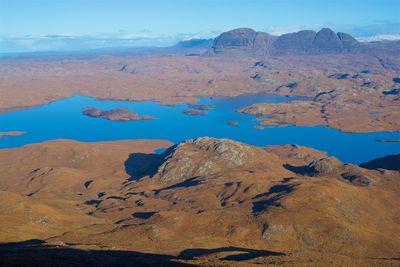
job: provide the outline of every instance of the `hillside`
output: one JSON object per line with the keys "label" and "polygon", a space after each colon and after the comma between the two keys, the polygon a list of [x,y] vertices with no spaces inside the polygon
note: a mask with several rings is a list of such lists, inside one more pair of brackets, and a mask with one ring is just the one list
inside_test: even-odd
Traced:
{"label": "hillside", "polygon": [[[54,141],[13,149],[0,150],[0,177],[1,203],[2,229],[12,229],[0,234],[1,243],[37,239],[44,240],[29,247],[23,244],[3,244],[3,258],[13,253],[9,246],[16,246],[26,253],[19,254],[19,260],[23,262],[36,250],[44,251],[48,248],[51,255],[81,255],[89,251],[95,251],[118,255],[119,251],[133,252],[126,255],[147,264],[161,260],[166,264],[191,264],[195,266],[256,266],[260,264],[298,266],[344,265],[349,266],[396,266],[398,259],[400,223],[398,219],[399,210],[400,176],[398,170],[366,169],[350,164],[345,164],[314,149],[292,145],[268,147],[256,147],[230,140],[205,137],[187,141],[169,148],[162,154],[155,154],[151,151],[171,144],[161,141],[122,141],[102,143],[84,143],[72,141]],[[97,259],[88,256],[88,260],[94,265]],[[64,225],[69,219],[74,222]],[[75,257],[65,258],[73,261]]]}

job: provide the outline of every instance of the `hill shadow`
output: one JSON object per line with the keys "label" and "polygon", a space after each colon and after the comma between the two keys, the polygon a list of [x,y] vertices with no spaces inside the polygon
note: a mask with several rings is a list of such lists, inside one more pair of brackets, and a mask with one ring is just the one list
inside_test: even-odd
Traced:
{"label": "hill shadow", "polygon": [[153,176],[157,171],[163,160],[162,156],[158,154],[132,153],[124,163],[126,173],[130,176],[128,179],[129,181],[138,180],[146,176]]}
{"label": "hill shadow", "polygon": [[170,186],[165,187],[160,189],[154,190],[154,191],[156,195],[165,190],[168,190],[180,188],[187,188],[199,185],[205,182],[206,181],[205,179],[198,176],[194,176],[196,177],[189,178],[182,182],[179,182]]}
{"label": "hill shadow", "polygon": [[220,260],[239,261],[243,261],[253,259],[258,257],[279,256],[285,255],[284,253],[271,251],[267,250],[260,250],[250,249],[230,246],[228,247],[224,247],[211,249],[195,248],[191,249],[187,249],[181,252],[178,256],[178,258],[186,260],[190,260],[198,257],[205,256],[217,253],[226,252],[239,252],[236,254],[228,255]]}
{"label": "hill shadow", "polygon": [[308,173],[309,169],[309,167],[307,165],[303,166],[296,166],[289,164],[284,164],[283,167],[288,170],[297,174],[302,175],[306,175]]}
{"label": "hill shadow", "polygon": [[382,169],[391,170],[395,170],[400,171],[400,154],[395,154],[393,155],[389,155],[366,162],[359,165],[361,167],[368,169],[378,169],[378,168]]}
{"label": "hill shadow", "polygon": [[155,175],[158,170],[160,166],[170,154],[175,149],[176,145],[166,149],[162,154],[152,153],[134,153],[130,154],[128,158],[124,163],[125,171],[129,176],[128,181],[140,180],[142,178],[147,176],[151,176]]}
{"label": "hill shadow", "polygon": [[272,206],[276,207],[280,207],[281,205],[279,201],[284,197],[290,193],[295,190],[298,185],[299,184],[293,183],[295,184],[285,184],[290,180],[286,180],[289,178],[284,178],[281,183],[283,184],[281,184],[275,185],[270,188],[268,192],[263,193],[259,194],[252,198],[256,201],[253,202],[252,210],[252,214],[256,215],[261,213],[265,211],[270,207]]}
{"label": "hill shadow", "polygon": [[155,266],[178,267],[188,267],[197,265],[188,264],[177,262],[177,258],[169,255],[146,253],[131,251],[97,250],[82,250],[64,247],[48,245],[44,240],[29,240],[25,241],[12,243],[0,243],[0,265],[6,267],[10,266],[15,267],[25,266],[36,267],[51,267],[55,266],[62,267],[104,267],[113,266],[141,267]]}

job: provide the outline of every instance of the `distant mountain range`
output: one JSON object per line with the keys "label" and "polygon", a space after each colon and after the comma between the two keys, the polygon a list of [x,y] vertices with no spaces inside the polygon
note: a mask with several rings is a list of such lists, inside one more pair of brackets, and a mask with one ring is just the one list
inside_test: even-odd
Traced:
{"label": "distant mountain range", "polygon": [[[293,33],[284,34],[280,36],[273,36],[264,32],[257,32],[249,28],[238,28],[221,34],[215,39],[210,51],[213,54],[236,54],[265,55],[309,54],[333,54],[354,53],[371,52],[375,50],[382,50],[391,51],[400,48],[400,42],[379,42],[386,45],[377,45],[378,42],[372,43],[368,43],[360,42],[350,35],[346,33],[340,32],[336,33],[332,30],[328,28],[324,28],[319,31],[305,30]],[[391,43],[389,46],[387,43]]]}
{"label": "distant mountain range", "polygon": [[249,28],[238,28],[222,33],[214,39],[193,39],[181,41],[172,46],[166,47],[113,47],[81,51],[60,51],[17,53],[0,53],[0,59],[46,59],[58,60],[63,58],[82,59],[88,59],[106,55],[109,56],[138,56],[161,55],[177,55],[196,56],[203,55],[258,56],[299,55],[314,54],[334,54],[357,53],[379,53],[400,54],[400,41],[389,41],[359,42],[349,34],[341,32],[336,33],[332,30],[328,28],[324,28],[317,32],[312,30],[304,30],[297,32],[284,34],[279,36],[274,36],[264,32],[258,32]]}

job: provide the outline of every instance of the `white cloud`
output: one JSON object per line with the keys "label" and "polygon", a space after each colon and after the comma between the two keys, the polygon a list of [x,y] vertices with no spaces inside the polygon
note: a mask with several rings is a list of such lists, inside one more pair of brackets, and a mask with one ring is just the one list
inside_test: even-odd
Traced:
{"label": "white cloud", "polygon": [[286,26],[271,26],[267,27],[264,31],[272,35],[280,35],[288,33],[296,32],[302,29],[300,27],[296,25],[288,25]]}
{"label": "white cloud", "polygon": [[86,50],[102,48],[117,47],[131,47],[154,46],[170,46],[175,44],[180,41],[194,39],[215,37],[212,33],[201,32],[193,33],[178,33],[172,36],[155,34],[149,30],[143,30],[136,32],[128,32],[123,29],[113,33],[88,33],[82,34],[66,32],[64,33],[35,33],[13,34],[4,35],[0,36],[0,53],[17,52],[53,51],[80,50]]}
{"label": "white cloud", "polygon": [[45,51],[68,50],[83,50],[110,47],[128,47],[151,46],[166,46],[175,44],[179,40],[178,36],[166,36],[156,35],[149,32],[129,33],[124,31],[120,31],[116,33],[101,33],[95,34],[89,33],[85,34],[67,33],[56,33],[46,34],[36,33],[14,34],[0,36],[0,52],[22,52]]}
{"label": "white cloud", "polygon": [[359,37],[355,38],[359,41],[364,42],[383,41],[393,41],[400,40],[400,34],[379,34],[377,35],[367,36],[363,37]]}

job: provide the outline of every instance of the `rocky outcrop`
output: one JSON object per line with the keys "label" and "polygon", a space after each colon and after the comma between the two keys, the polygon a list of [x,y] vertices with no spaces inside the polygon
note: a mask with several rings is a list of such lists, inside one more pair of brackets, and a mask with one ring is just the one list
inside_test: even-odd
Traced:
{"label": "rocky outcrop", "polygon": [[267,153],[259,148],[227,139],[217,139],[206,137],[191,139],[171,148],[164,152],[162,156],[166,159],[158,169],[156,176],[163,181],[183,181],[190,178],[214,174],[227,169],[233,169],[244,165],[251,164],[255,162],[254,158],[257,153]]}
{"label": "rocky outcrop", "polygon": [[335,173],[342,164],[341,162],[334,157],[329,157],[325,158],[313,161],[308,165],[306,173],[311,176],[320,176],[329,175]]}
{"label": "rocky outcrop", "polygon": [[360,167],[349,164],[345,166],[345,170],[341,175],[344,179],[355,185],[362,186],[368,186],[373,182],[373,178],[369,175],[365,174],[361,168]]}
{"label": "rocky outcrop", "polygon": [[257,32],[251,29],[245,28],[240,28],[223,33],[215,39],[213,47],[213,53],[218,54],[231,53],[255,55],[271,55],[294,54],[337,54],[357,51],[360,47],[360,43],[350,35],[342,32],[336,33],[328,28],[324,28],[317,32],[310,30],[305,30],[293,33],[284,34],[278,37],[272,36],[264,32]]}

